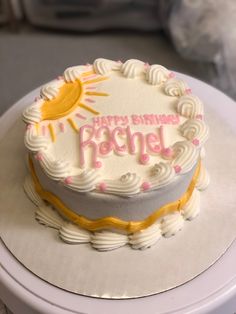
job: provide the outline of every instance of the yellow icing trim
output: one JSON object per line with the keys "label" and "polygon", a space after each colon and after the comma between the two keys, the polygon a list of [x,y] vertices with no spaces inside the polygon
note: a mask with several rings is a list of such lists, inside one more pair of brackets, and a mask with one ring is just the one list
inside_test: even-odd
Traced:
{"label": "yellow icing trim", "polygon": [[92,92],[88,91],[84,93],[87,95],[102,96],[109,96],[109,94],[108,93],[100,92]]}
{"label": "yellow icing trim", "polygon": [[79,106],[80,107],[96,115],[99,115],[99,112],[95,110],[89,106],[86,105],[82,103],[80,103]]}
{"label": "yellow icing trim", "polygon": [[54,128],[52,124],[50,123],[48,126],[51,138],[54,143],[56,139],[56,136]]}
{"label": "yellow icing trim", "polygon": [[68,118],[67,120],[68,122],[75,131],[78,132],[79,130],[78,126],[76,124],[72,118]]}
{"label": "yellow icing trim", "polygon": [[83,216],[78,215],[74,212],[69,209],[59,198],[52,193],[43,189],[37,177],[32,160],[29,157],[29,162],[31,174],[34,182],[36,192],[39,194],[42,199],[48,202],[54,206],[58,210],[60,214],[64,216],[74,223],[77,224],[83,228],[91,231],[95,231],[103,229],[109,229],[109,228],[122,230],[128,233],[136,232],[146,228],[150,226],[156,221],[160,218],[167,214],[171,213],[175,211],[180,211],[183,206],[187,203],[191,196],[195,187],[197,180],[199,176],[201,166],[201,162],[199,161],[191,182],[189,186],[186,191],[179,200],[167,204],[162,207],[157,209],[149,216],[145,219],[141,221],[125,221],[120,219],[116,217],[106,217],[94,220],[89,219]]}
{"label": "yellow icing trim", "polygon": [[91,76],[89,75],[97,74],[92,70],[90,71],[88,71],[81,74],[82,77]]}
{"label": "yellow icing trim", "polygon": [[89,80],[83,82],[83,84],[90,84],[95,83],[108,79],[108,77],[100,77],[98,78],[97,78]]}
{"label": "yellow icing trim", "polygon": [[58,95],[54,99],[50,100],[45,100],[41,107],[41,112],[42,120],[53,120],[58,119],[67,115],[73,111],[79,104],[81,98],[83,94],[83,89],[82,84],[80,80],[77,80],[73,82],[65,83],[60,89]]}

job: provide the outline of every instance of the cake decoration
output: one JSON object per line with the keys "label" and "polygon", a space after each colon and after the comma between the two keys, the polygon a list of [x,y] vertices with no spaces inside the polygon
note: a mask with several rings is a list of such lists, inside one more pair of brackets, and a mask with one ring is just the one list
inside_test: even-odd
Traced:
{"label": "cake decoration", "polygon": [[[98,58],[93,64],[71,67],[65,70],[63,75],[41,88],[40,95],[23,113],[23,118],[27,125],[25,133],[25,146],[29,149],[30,170],[33,181],[31,188],[27,180],[26,190],[34,198],[31,189],[35,188],[37,196],[52,205],[62,216],[67,218],[77,231],[75,238],[64,226],[60,234],[70,243],[79,239],[84,239],[98,249],[105,250],[109,247],[103,239],[112,238],[110,249],[119,247],[128,243],[135,248],[146,248],[155,243],[163,235],[167,237],[181,229],[185,220],[194,218],[199,211],[199,195],[193,191],[205,189],[209,182],[209,177],[201,161],[204,155],[204,145],[209,136],[209,129],[204,119],[204,106],[200,99],[194,95],[190,87],[172,72],[160,65],[153,65],[134,59],[123,62]],[[46,208],[39,219],[46,221]]]}

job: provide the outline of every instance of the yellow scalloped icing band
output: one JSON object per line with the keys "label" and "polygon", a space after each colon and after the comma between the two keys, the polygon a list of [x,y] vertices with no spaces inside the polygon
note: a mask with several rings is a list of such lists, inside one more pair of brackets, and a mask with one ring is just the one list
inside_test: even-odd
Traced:
{"label": "yellow scalloped icing band", "polygon": [[36,191],[42,199],[48,202],[56,208],[61,215],[65,217],[69,220],[83,228],[91,231],[95,231],[103,229],[116,229],[124,231],[131,233],[139,231],[146,228],[150,226],[156,221],[160,218],[175,211],[180,211],[183,206],[187,203],[191,196],[195,187],[200,172],[201,164],[200,159],[197,166],[197,167],[190,184],[185,192],[179,200],[175,201],[167,204],[162,207],[157,209],[149,216],[145,219],[141,221],[125,221],[120,219],[116,217],[105,217],[100,219],[92,220],[85,217],[79,215],[75,213],[71,210],[56,196],[52,193],[43,189],[37,177],[32,160],[29,157],[29,162],[30,170],[34,183]]}

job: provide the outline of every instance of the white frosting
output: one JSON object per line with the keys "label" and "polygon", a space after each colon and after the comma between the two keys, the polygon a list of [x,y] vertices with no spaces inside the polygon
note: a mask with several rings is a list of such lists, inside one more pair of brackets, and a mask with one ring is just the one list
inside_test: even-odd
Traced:
{"label": "white frosting", "polygon": [[166,185],[170,183],[175,175],[175,173],[173,167],[168,163],[161,162],[159,163],[154,165],[152,169],[151,168],[152,175],[150,179],[150,181],[154,187],[158,187]]}
{"label": "white frosting", "polygon": [[41,89],[40,93],[41,97],[45,99],[46,100],[51,100],[57,96],[59,92],[61,86],[65,83],[63,79],[58,79],[53,81],[48,84],[44,85]]}
{"label": "white frosting", "polygon": [[145,229],[130,235],[129,238],[129,243],[133,249],[142,249],[140,250],[146,249],[154,245],[161,237],[162,236],[160,224],[158,221],[157,223],[155,223],[151,226]]}
{"label": "white frosting", "polygon": [[200,173],[199,175],[196,186],[198,190],[202,191],[206,189],[208,186],[210,182],[210,177],[207,170],[206,169],[202,163],[201,166]]}
{"label": "white frosting", "polygon": [[90,243],[91,241],[91,232],[90,232],[79,227],[71,223],[64,223],[59,230],[59,235],[61,239],[65,242],[69,244],[73,244]]}
{"label": "white frosting", "polygon": [[70,166],[68,161],[61,159],[55,159],[50,153],[46,152],[42,152],[38,153],[40,154],[39,162],[43,169],[47,174],[50,177],[56,180],[58,180],[66,177],[70,175]]}
{"label": "white frosting", "polygon": [[86,66],[72,66],[74,67],[70,67],[65,70],[63,75],[66,82],[72,82],[79,78],[80,78],[81,74],[85,71],[86,71]]}
{"label": "white frosting", "polygon": [[200,192],[196,189],[194,189],[194,190],[191,197],[187,203],[182,207],[182,214],[184,218],[184,219],[188,220],[192,220],[193,219],[199,214],[200,210]]}
{"label": "white frosting", "polygon": [[199,141],[199,145],[201,146],[205,143],[209,136],[209,128],[204,121],[191,119],[192,120],[187,120],[180,128],[182,135],[191,141],[195,139],[196,139]]}
{"label": "white frosting", "polygon": [[104,180],[104,181],[106,185],[106,193],[110,193],[120,195],[131,196],[136,194],[140,192],[141,179],[137,174],[133,173],[126,173],[119,178],[121,179],[115,180]]}
{"label": "white frosting", "polygon": [[113,250],[123,246],[127,244],[128,243],[128,239],[127,235],[116,233],[109,231],[103,231],[99,232],[95,232],[92,236],[91,239],[91,243],[92,247],[100,251],[104,251]]}
{"label": "white frosting", "polygon": [[24,142],[25,146],[31,151],[33,152],[37,152],[42,151],[47,149],[51,143],[49,138],[46,137],[41,135],[38,135],[36,131],[34,126],[33,125],[27,129],[25,133]]}
{"label": "white frosting", "polygon": [[184,223],[184,219],[182,215],[178,212],[174,212],[174,213],[166,215],[162,220],[161,225],[161,231],[163,236],[168,238],[174,235],[183,228]]}
{"label": "white frosting", "polygon": [[41,121],[41,112],[40,108],[42,104],[44,101],[41,99],[38,100],[30,106],[25,109],[23,113],[23,118],[24,122],[31,124],[32,123],[37,123]]}
{"label": "white frosting", "polygon": [[164,85],[164,90],[167,95],[172,96],[181,96],[185,95],[187,88],[188,90],[188,85],[182,80],[174,78],[170,78],[172,79],[167,80]]}
{"label": "white frosting", "polygon": [[188,172],[193,167],[196,162],[197,158],[198,160],[199,153],[198,151],[192,143],[187,141],[181,141],[183,142],[179,142],[175,143],[172,147],[174,152],[174,159],[172,163],[173,167],[177,166],[180,167],[180,170],[182,174]]}
{"label": "white frosting", "polygon": [[169,76],[170,72],[169,70],[164,67],[163,66],[154,64],[155,65],[150,66],[147,71],[146,76],[146,78],[149,84],[155,85],[159,85],[167,80]]}
{"label": "white frosting", "polygon": [[64,220],[58,215],[56,211],[49,206],[44,204],[44,205],[38,207],[35,217],[36,219],[39,223],[52,228],[59,229],[64,222]]}
{"label": "white frosting", "polygon": [[129,59],[131,60],[127,60],[121,67],[121,71],[125,77],[130,78],[134,78],[138,76],[142,73],[144,72],[144,62],[143,62],[139,60],[133,59]]}
{"label": "white frosting", "polygon": [[99,58],[95,60],[93,64],[93,68],[96,73],[101,75],[105,75],[109,74],[112,70],[119,70],[121,66],[121,63],[113,61],[114,60],[102,59],[104,58]]}
{"label": "white frosting", "polygon": [[100,178],[100,177],[97,171],[93,169],[88,169],[84,171],[80,174],[81,175],[71,177],[69,181],[72,181],[70,182],[65,182],[64,184],[74,190],[76,190],[82,192],[88,192],[93,190],[96,188],[96,184],[99,182]]}
{"label": "white frosting", "polygon": [[188,118],[194,118],[199,115],[201,115],[202,116],[204,114],[203,105],[199,98],[197,96],[191,95],[183,95],[179,100],[176,108],[178,113]]}
{"label": "white frosting", "polygon": [[43,206],[44,204],[43,200],[40,197],[36,192],[34,188],[33,182],[31,177],[29,174],[25,179],[23,188],[25,192],[31,201],[37,206]]}

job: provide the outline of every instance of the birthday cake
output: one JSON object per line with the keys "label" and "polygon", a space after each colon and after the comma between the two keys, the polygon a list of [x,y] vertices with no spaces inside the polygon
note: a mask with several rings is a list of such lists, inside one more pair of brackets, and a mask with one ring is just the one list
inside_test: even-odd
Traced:
{"label": "birthday cake", "polygon": [[183,228],[185,222],[193,219],[198,215],[200,208],[200,200],[199,191],[205,189],[210,181],[202,160],[205,154],[204,146],[209,134],[209,129],[204,120],[204,105],[186,83],[164,67],[157,64],[152,65],[132,59],[125,62],[100,59],[95,60],[93,64],[70,67],[59,77],[41,88],[40,94],[30,106],[25,109],[22,117],[26,123],[25,144],[29,152],[28,156],[29,172],[24,185],[25,190],[30,199],[37,205],[36,218],[41,224],[58,229],[60,238],[67,243],[90,243],[93,248],[103,251],[115,249],[127,244],[134,249],[143,249],[153,246],[162,236],[170,237]]}

